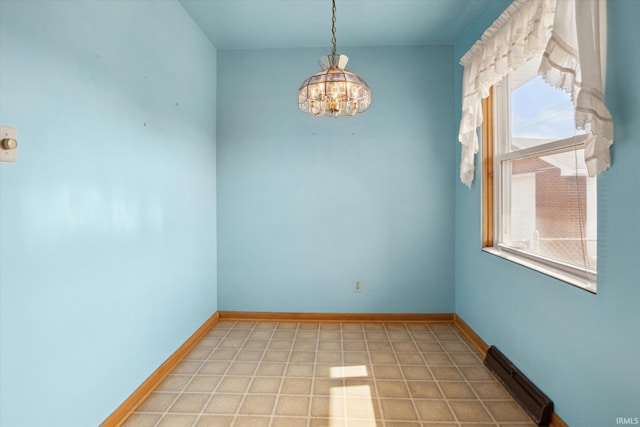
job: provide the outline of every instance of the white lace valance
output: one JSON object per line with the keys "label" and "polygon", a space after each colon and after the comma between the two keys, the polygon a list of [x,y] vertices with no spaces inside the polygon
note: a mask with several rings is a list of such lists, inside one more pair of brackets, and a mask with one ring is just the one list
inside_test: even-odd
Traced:
{"label": "white lace valance", "polygon": [[479,151],[477,129],[482,123],[481,100],[489,95],[489,89],[518,67],[537,55],[544,54],[539,72],[548,83],[571,94],[576,106],[576,128],[589,132],[585,150],[586,163],[591,176],[609,167],[609,147],[613,140],[613,127],[610,115],[604,103],[604,67],[606,60],[606,21],[605,0],[515,0],[459,61],[464,66],[463,83],[462,116],[459,133],[459,140],[462,145],[460,172],[461,180],[469,187],[474,177],[474,155]]}

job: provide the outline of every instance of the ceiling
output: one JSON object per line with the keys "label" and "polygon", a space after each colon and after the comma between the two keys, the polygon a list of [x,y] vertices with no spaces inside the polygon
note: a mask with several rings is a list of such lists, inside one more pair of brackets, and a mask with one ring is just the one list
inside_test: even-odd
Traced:
{"label": "ceiling", "polygon": [[[325,47],[331,47],[331,0],[180,0],[182,5],[217,49],[243,49]],[[338,48],[353,46],[400,46],[452,44],[470,21],[488,0],[336,0],[336,23]]]}

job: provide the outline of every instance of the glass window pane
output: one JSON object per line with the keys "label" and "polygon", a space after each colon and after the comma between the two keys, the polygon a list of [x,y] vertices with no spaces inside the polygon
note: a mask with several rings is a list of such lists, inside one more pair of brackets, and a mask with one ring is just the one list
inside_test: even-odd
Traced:
{"label": "glass window pane", "polygon": [[587,177],[584,161],[584,149],[576,150],[520,160],[507,161],[503,163],[504,184],[502,215],[502,243],[538,255],[595,271],[597,258],[596,249],[597,226],[596,193],[596,178]]}
{"label": "glass window pane", "polygon": [[574,113],[574,106],[568,94],[545,83],[536,73],[541,59],[537,58],[527,63],[512,73],[510,78],[511,84],[511,144],[510,151],[536,146],[545,143],[570,137],[583,132],[577,132],[575,128]]}

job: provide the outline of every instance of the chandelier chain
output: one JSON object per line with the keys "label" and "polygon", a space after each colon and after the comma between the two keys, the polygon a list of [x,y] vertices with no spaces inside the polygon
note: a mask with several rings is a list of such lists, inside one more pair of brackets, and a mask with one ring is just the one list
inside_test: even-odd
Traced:
{"label": "chandelier chain", "polygon": [[332,0],[332,54],[335,55],[336,53],[336,25],[335,27],[336,21],[336,4],[335,0]]}

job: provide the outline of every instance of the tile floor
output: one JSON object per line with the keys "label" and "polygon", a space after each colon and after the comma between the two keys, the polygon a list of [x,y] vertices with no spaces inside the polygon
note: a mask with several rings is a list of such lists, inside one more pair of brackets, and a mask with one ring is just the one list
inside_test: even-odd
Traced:
{"label": "tile floor", "polygon": [[127,427],[153,426],[190,427],[219,426],[230,427],[430,427],[471,426],[530,427],[536,426],[483,365],[479,355],[452,323],[321,323],[220,321],[123,425]]}

